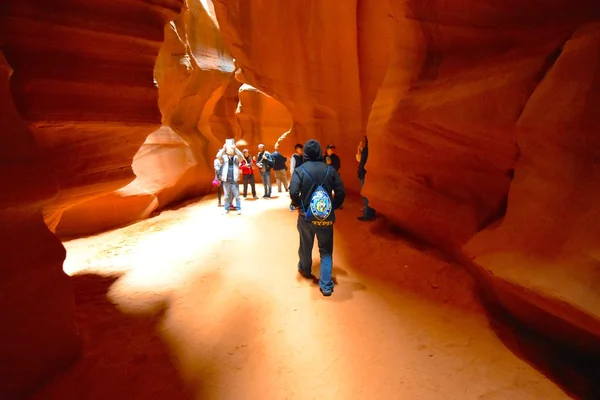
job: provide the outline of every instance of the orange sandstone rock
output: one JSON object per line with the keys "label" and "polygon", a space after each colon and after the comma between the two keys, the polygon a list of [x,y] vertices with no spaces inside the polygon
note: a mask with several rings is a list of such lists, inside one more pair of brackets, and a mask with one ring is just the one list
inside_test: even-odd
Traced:
{"label": "orange sandstone rock", "polygon": [[94,233],[149,217],[152,212],[174,202],[205,193],[212,179],[200,179],[206,172],[206,167],[198,163],[193,149],[201,148],[201,143],[189,144],[170,128],[163,126],[148,137],[134,158],[133,169],[137,177],[132,183],[112,193],[75,206],[65,211],[55,233],[60,237],[69,237]]}
{"label": "orange sandstone rock", "polygon": [[[210,190],[213,173],[213,158],[225,139],[231,135],[233,127],[224,128],[234,117],[230,90],[220,109],[221,117],[214,114],[215,106],[230,85],[234,69],[233,60],[223,47],[210,3],[203,3],[198,0],[188,0],[182,13],[165,27],[165,40],[161,47],[154,71],[159,93],[158,101],[164,126],[150,134],[134,158],[132,166],[137,178],[130,184],[108,194],[77,205],[64,212],[56,232],[61,236],[72,236],[93,233],[148,217],[152,212],[184,198],[203,194]],[[211,126],[217,126],[215,133]]]}
{"label": "orange sandstone rock", "polygon": [[600,352],[600,266],[598,259],[600,228],[600,124],[597,111],[600,107],[600,22],[580,27],[565,44],[558,59],[534,90],[518,120],[516,137],[521,154],[515,168],[515,178],[511,184],[506,215],[499,225],[479,233],[466,246],[466,250],[474,256],[474,262],[484,270],[502,304],[521,319],[547,334],[563,340],[567,338],[572,344]]}
{"label": "orange sandstone rock", "polygon": [[[0,398],[18,398],[70,363],[79,352],[79,340],[75,323],[72,294],[68,278],[61,269],[65,253],[59,241],[45,226],[41,211],[54,226],[63,210],[73,205],[118,189],[134,179],[130,163],[147,135],[161,124],[156,92],[152,79],[152,70],[163,36],[164,23],[179,13],[182,1],[178,0],[131,0],[118,2],[69,0],[9,0],[3,2],[0,17],[0,47],[6,59],[0,62],[0,94],[2,147],[0,161],[2,189],[0,193],[0,238],[2,274],[0,293],[2,308],[0,343]],[[8,87],[10,66],[14,71]],[[30,130],[20,120],[22,116]]]}
{"label": "orange sandstone rock", "polygon": [[256,154],[258,144],[265,144],[268,151],[273,151],[275,144],[279,144],[283,153],[294,151],[293,147],[297,140],[297,136],[289,135],[280,141],[281,136],[290,130],[292,122],[291,116],[287,109],[280,103],[276,100],[257,89],[247,84],[243,84],[239,90],[239,104],[235,115],[238,128],[240,133],[239,138],[248,143],[248,147],[252,154]]}
{"label": "orange sandstone rock", "polygon": [[[241,0],[221,0],[215,2],[215,9],[223,38],[240,68],[239,79],[275,99],[288,109],[294,121],[291,135],[305,141],[311,138],[318,139],[323,145],[334,141],[342,159],[342,174],[350,188],[358,188],[354,158],[357,142],[364,131],[362,98],[359,71],[357,37],[357,2],[333,1],[308,3],[296,0],[283,2],[276,0],[249,1]],[[383,23],[373,19],[372,23]]]}
{"label": "orange sandstone rock", "polygon": [[[393,1],[390,20],[393,27],[393,39],[387,72],[374,103],[367,130],[370,140],[370,154],[366,184],[363,190],[376,209],[385,214],[396,224],[439,245],[456,247],[464,243],[477,232],[503,213],[511,179],[513,166],[519,155],[514,127],[531,94],[562,44],[586,16],[568,2],[558,2],[543,13],[534,4],[517,9],[504,4],[490,5],[486,1],[465,9],[467,3],[456,3],[442,12],[432,3]],[[562,16],[568,10],[570,19]]]}
{"label": "orange sandstone rock", "polygon": [[32,135],[14,107],[9,85],[9,78],[13,71],[4,56],[0,53],[0,137],[2,144],[0,151],[0,180],[2,187],[0,194],[0,253],[2,257],[0,264],[0,304],[1,308],[0,319],[0,398],[18,398],[25,395],[48,376],[70,364],[80,353],[80,341],[75,323],[73,296],[68,277],[62,270],[65,251],[61,243],[48,229],[44,223],[41,211],[43,206],[53,199],[58,190],[56,178]]}

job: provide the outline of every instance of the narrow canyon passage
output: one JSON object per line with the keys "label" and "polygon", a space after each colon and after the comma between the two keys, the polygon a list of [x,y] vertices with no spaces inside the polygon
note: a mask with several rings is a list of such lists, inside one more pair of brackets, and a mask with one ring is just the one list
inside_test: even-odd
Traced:
{"label": "narrow canyon passage", "polygon": [[266,399],[486,399],[568,399],[558,387],[509,351],[491,331],[464,272],[429,253],[392,237],[372,236],[373,225],[356,221],[361,201],[352,197],[337,215],[334,271],[338,284],[332,297],[323,298],[316,285],[296,279],[297,247],[296,214],[287,211],[288,196],[273,199],[243,202],[244,215],[221,215],[214,198],[209,197],[127,227],[91,237],[65,242],[68,256],[64,266],[75,287],[78,318],[86,346],[82,360],[35,395],[33,399]]}

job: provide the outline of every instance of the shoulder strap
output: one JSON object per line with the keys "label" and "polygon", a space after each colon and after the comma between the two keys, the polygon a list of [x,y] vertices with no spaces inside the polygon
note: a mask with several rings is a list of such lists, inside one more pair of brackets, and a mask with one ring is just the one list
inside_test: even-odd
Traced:
{"label": "shoulder strap", "polygon": [[319,185],[317,183],[312,177],[305,169],[303,166],[299,166],[301,167],[298,167],[298,169],[302,170],[311,180],[315,185]]}
{"label": "shoulder strap", "polygon": [[330,166],[327,166],[326,174],[320,186],[322,186],[325,182],[326,178],[327,179],[330,168]]}
{"label": "shoulder strap", "polygon": [[305,169],[303,166],[301,166],[296,169],[301,169],[311,180],[314,184],[318,186],[322,186],[327,178],[329,173],[330,167],[331,166],[327,166],[326,173],[326,174],[321,184],[319,185]]}

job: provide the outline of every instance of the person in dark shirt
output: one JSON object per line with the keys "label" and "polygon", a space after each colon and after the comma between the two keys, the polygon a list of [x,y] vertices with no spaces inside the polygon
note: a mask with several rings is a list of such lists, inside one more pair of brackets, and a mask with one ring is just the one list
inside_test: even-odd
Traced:
{"label": "person in dark shirt", "polygon": [[303,153],[303,145],[299,143],[298,142],[295,146],[295,153],[292,155],[290,163],[290,182],[292,176],[295,169],[301,165],[302,165],[303,161],[302,155]]}
{"label": "person in dark shirt", "polygon": [[271,155],[265,148],[264,144],[259,144],[258,147],[257,161],[257,165],[260,169],[261,177],[263,184],[264,189],[264,193],[263,198],[270,198],[271,196],[272,185],[271,184],[271,176],[270,172],[273,164],[273,160]]}
{"label": "person in dark shirt", "polygon": [[327,146],[326,151],[326,155],[325,160],[327,164],[333,166],[331,167],[335,168],[338,173],[341,167],[341,161],[339,157],[335,152],[336,150],[336,146],[331,144]]}
{"label": "person in dark shirt", "polygon": [[287,157],[283,156],[279,151],[279,145],[275,145],[275,151],[271,155],[273,162],[273,168],[276,181],[277,188],[279,193],[281,193],[283,184],[285,192],[289,191],[288,190],[288,182],[286,174],[287,166],[286,167]]}
{"label": "person in dark shirt", "polygon": [[364,196],[362,196],[362,188],[364,184],[367,171],[365,167],[368,157],[368,140],[365,135],[363,141],[360,142],[357,150],[356,159],[359,163],[358,170],[358,177],[360,181],[361,195],[363,202],[364,206],[363,211],[363,215],[358,217],[358,220],[363,221],[370,221],[376,219],[376,210],[370,207],[369,206],[369,200]]}
{"label": "person in dark shirt", "polygon": [[218,207],[222,207],[222,203],[223,187],[221,177],[220,179],[222,165],[220,159],[216,157],[213,163],[214,165],[215,177],[214,175],[213,186],[217,186],[218,206]]}
{"label": "person in dark shirt", "polygon": [[[345,198],[344,184],[336,170],[323,162],[322,148],[318,141],[309,139],[303,147],[303,165],[295,168],[290,185],[291,206],[298,210],[297,228],[299,233],[299,262],[297,267],[301,276],[308,279],[312,279],[312,250],[316,234],[321,259],[319,284],[321,293],[325,296],[329,296],[333,293],[334,283],[332,279],[333,225],[335,221],[335,210],[342,206]],[[332,209],[329,217],[322,221],[306,219],[306,214],[313,194],[317,188],[315,182],[322,183],[323,188],[332,200]]]}

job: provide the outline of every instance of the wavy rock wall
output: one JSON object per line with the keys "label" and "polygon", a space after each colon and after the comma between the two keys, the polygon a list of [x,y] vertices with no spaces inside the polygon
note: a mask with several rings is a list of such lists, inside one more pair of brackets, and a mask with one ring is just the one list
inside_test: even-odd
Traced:
{"label": "wavy rock wall", "polygon": [[[258,152],[257,148],[258,144],[264,144],[267,150],[273,152],[276,144],[279,146],[279,151],[289,158],[293,151],[295,143],[299,140],[307,140],[298,136],[297,132],[290,132],[292,121],[290,113],[281,103],[257,89],[247,84],[243,84],[239,89],[239,103],[236,112],[236,126],[239,132],[239,139],[248,144],[239,148],[248,148],[251,154],[255,156]],[[255,177],[260,180],[257,172]]]}
{"label": "wavy rock wall", "polygon": [[[223,38],[240,68],[239,80],[274,98],[288,110],[294,121],[290,138],[314,138],[324,142],[335,142],[346,162],[342,167],[342,174],[350,188],[359,189],[354,166],[354,152],[364,126],[357,46],[357,9],[355,1],[306,2],[297,0],[284,2],[269,0],[250,2],[239,0],[219,0],[213,2]],[[294,143],[289,142],[288,146],[293,147]]]}
{"label": "wavy rock wall", "polygon": [[37,0],[7,0],[0,7],[0,49],[4,56],[0,60],[0,96],[2,149],[0,153],[0,171],[3,188],[0,192],[0,247],[1,261],[0,302],[3,311],[0,320],[0,398],[19,398],[78,357],[81,345],[75,322],[72,293],[68,278],[61,269],[66,251],[45,224],[41,213],[54,226],[63,209],[86,199],[113,191],[133,180],[131,161],[147,135],[160,124],[156,90],[152,83],[152,69],[163,35],[163,25],[179,13],[181,1],[173,0],[108,2],[104,1],[57,0],[52,2]]}
{"label": "wavy rock wall", "polygon": [[137,177],[133,182],[110,193],[79,204],[65,211],[55,232],[63,238],[93,233],[146,218],[153,212],[180,200],[206,193],[211,189],[213,158],[224,139],[230,135],[233,129],[234,111],[230,86],[234,69],[233,60],[223,46],[210,2],[202,2],[198,0],[186,0],[183,12],[165,27],[164,38],[154,70],[159,96],[158,103],[162,117],[163,126],[149,135],[133,159],[132,167]]}
{"label": "wavy rock wall", "polygon": [[468,242],[465,248],[474,258],[474,262],[489,273],[495,294],[518,317],[555,336],[567,336],[573,344],[600,352],[600,121],[597,114],[600,104],[600,21],[580,27],[565,44],[559,57],[529,98],[517,122],[516,138],[521,154],[515,166],[515,176],[510,189],[507,212],[501,223],[481,232]]}

